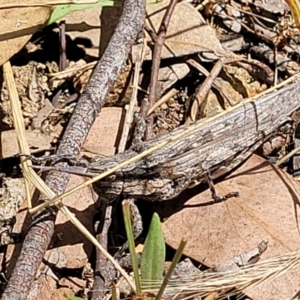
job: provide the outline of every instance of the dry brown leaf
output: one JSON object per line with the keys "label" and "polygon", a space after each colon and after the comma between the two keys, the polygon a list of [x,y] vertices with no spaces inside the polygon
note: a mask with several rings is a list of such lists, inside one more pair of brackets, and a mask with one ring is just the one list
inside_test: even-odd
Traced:
{"label": "dry brown leaf", "polygon": [[39,277],[33,284],[30,291],[29,295],[27,299],[34,300],[41,300],[39,299],[48,300],[63,300],[70,299],[65,296],[73,296],[85,287],[86,283],[85,281],[75,277],[64,277],[59,280],[54,274],[49,271],[49,267],[45,266],[45,270],[42,276]]}
{"label": "dry brown leaf", "polygon": [[[53,141],[53,137],[39,132],[30,131],[26,131],[26,136],[29,146],[31,149],[31,153],[35,153],[35,152],[47,150],[51,149],[51,142]],[[20,153],[16,134],[15,130],[7,130],[9,131],[5,131],[1,132],[1,158],[6,158]]]}
{"label": "dry brown leaf", "polygon": [[200,113],[200,118],[211,117],[217,115],[217,114],[222,112],[223,110],[218,100],[217,96],[213,91],[209,91],[206,97],[200,106],[200,112],[199,110],[199,106],[197,101],[194,101],[193,106],[192,104],[191,115],[193,120],[198,119],[197,117]]}
{"label": "dry brown leaf", "polygon": [[[0,10],[1,27],[0,28],[0,46],[1,50],[0,55],[0,65],[1,65],[8,60],[23,47],[30,38],[33,33],[40,29],[47,20],[52,13],[53,7],[48,7],[26,7]],[[4,3],[12,3],[15,1],[9,0],[10,1],[4,0]]]}
{"label": "dry brown leaf", "polygon": [[[161,57],[163,58],[174,57],[191,54],[203,51],[212,53],[208,57],[224,56],[226,52],[217,37],[215,31],[211,26],[206,24],[204,20],[197,10],[189,3],[184,1],[176,4],[167,31],[166,40],[163,48]],[[163,17],[170,2],[169,0],[165,0],[153,5],[147,5],[147,20],[151,27],[157,33]],[[146,52],[146,59],[152,59],[151,52]]]}
{"label": "dry brown leaf", "polygon": [[171,66],[161,67],[159,70],[159,77],[158,79],[161,85],[163,91],[165,91],[173,86],[179,80],[183,79],[190,71],[190,70],[189,66],[185,63],[179,63],[177,64],[172,64]]}
{"label": "dry brown leaf", "polygon": [[77,39],[78,43],[84,46],[87,54],[95,57],[99,57],[99,49],[102,54],[109,41],[117,23],[119,19],[121,11],[121,7],[97,7],[84,10],[74,11],[63,18],[66,22],[66,31],[68,35],[70,35],[73,40]]}
{"label": "dry brown leaf", "polygon": [[[163,225],[166,242],[173,247],[177,247],[181,238],[186,238],[188,242],[185,250],[185,254],[209,266],[213,266],[255,247],[263,240],[269,240],[267,251],[263,254],[262,259],[270,258],[294,250],[298,250],[300,246],[299,231],[299,209],[300,185],[284,172],[276,168],[258,156],[253,155],[247,162],[216,186],[219,193],[224,194],[233,191],[239,191],[240,198],[232,198],[220,203],[212,203],[211,196],[208,190],[193,197],[185,204],[184,209],[171,216]],[[245,291],[252,299],[290,299],[300,288],[300,276],[293,271],[271,282],[263,283],[254,288],[250,288]]]}
{"label": "dry brown leaf", "polygon": [[[65,278],[61,278],[59,281],[59,285],[61,286],[60,291],[64,291],[65,294],[69,295],[73,295],[78,292],[85,287],[86,283],[86,281],[81,279],[77,277],[69,277]],[[69,291],[66,290],[68,289]]]}
{"label": "dry brown leaf", "polygon": [[226,74],[230,79],[231,84],[245,97],[253,97],[267,89],[266,88],[266,85],[262,84],[250,75],[248,71],[243,68],[235,66],[224,66],[224,70]]}
{"label": "dry brown leaf", "polygon": [[113,155],[115,154],[119,136],[118,133],[121,132],[120,126],[121,126],[124,110],[118,107],[106,107],[101,110],[101,113],[99,117],[97,117],[89,133],[84,145],[83,150],[84,150],[83,154],[88,154],[88,152],[92,152],[98,154],[106,156]]}
{"label": "dry brown leaf", "polygon": [[62,294],[59,298],[56,292],[57,284],[56,280],[52,277],[47,275],[48,274],[43,274],[43,276],[41,276],[32,284],[29,295],[27,299],[33,300],[37,300],[41,299],[46,300],[50,300],[54,299],[57,300],[62,300]]}
{"label": "dry brown leaf", "polygon": [[[45,256],[46,260],[57,268],[82,268],[87,262],[92,250],[92,244],[80,233],[78,231],[66,216],[59,211],[55,225],[56,226],[55,233],[50,246],[51,250],[48,250]],[[64,199],[64,203],[68,206],[70,210],[90,232],[93,232],[93,227],[92,220],[96,209],[95,205],[98,197],[91,187],[87,187],[74,194],[69,196]],[[81,176],[71,175],[67,190],[79,185],[88,179]]]}

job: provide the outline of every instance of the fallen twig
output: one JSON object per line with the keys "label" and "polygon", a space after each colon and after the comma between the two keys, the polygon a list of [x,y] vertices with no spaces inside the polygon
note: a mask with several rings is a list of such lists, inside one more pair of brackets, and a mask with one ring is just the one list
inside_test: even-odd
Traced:
{"label": "fallen twig", "polygon": [[157,38],[156,39],[153,53],[153,57],[151,75],[149,91],[149,95],[148,102],[144,101],[140,111],[140,115],[142,119],[147,120],[147,126],[145,134],[146,141],[151,138],[151,130],[153,122],[153,115],[147,118],[147,114],[150,107],[152,107],[160,96],[159,94],[158,77],[161,59],[161,54],[166,35],[167,29],[173,12],[176,4],[178,0],[172,0],[169,5],[164,16],[158,32]]}
{"label": "fallen twig", "polygon": [[[105,101],[106,96],[109,90],[116,79],[136,37],[143,25],[145,12],[145,4],[143,0],[125,0],[123,7],[123,13],[107,48],[90,79],[85,91],[80,98],[63,137],[57,152],[59,154],[71,154],[78,155],[90,128],[96,116],[99,112]],[[2,299],[26,299],[40,264],[51,239],[54,229],[54,224],[57,208],[51,207],[35,216],[31,227],[23,243],[23,247],[7,287],[2,296]],[[68,181],[69,175],[65,173],[50,172],[46,181],[50,188],[54,190],[56,194],[61,194],[65,189]],[[39,201],[44,202],[43,197]]]}
{"label": "fallen twig", "polygon": [[206,78],[205,80],[196,93],[194,99],[192,99],[193,103],[190,103],[190,113],[186,121],[186,124],[194,123],[196,120],[200,107],[211,88],[213,84],[213,83],[219,74],[223,67],[224,61],[225,61],[225,57],[221,57],[214,66],[211,72]]}

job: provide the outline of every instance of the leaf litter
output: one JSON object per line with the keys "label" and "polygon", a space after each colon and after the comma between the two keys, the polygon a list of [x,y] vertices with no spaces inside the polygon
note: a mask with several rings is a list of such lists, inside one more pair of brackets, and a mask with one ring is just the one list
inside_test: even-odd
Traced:
{"label": "leaf litter", "polygon": [[[263,240],[268,240],[268,250],[262,255],[262,259],[274,257],[284,253],[299,250],[299,208],[300,184],[282,170],[276,168],[258,156],[253,155],[248,161],[215,186],[223,194],[231,190],[239,190],[240,198],[232,198],[217,204],[211,204],[209,191],[197,194],[189,199],[184,205],[183,209],[166,220],[163,225],[166,242],[173,247],[177,245],[182,237],[186,237],[188,241],[184,254],[207,266],[212,267],[238,254],[246,251]],[[250,288],[245,291],[252,299],[259,299],[263,293],[265,299],[271,299],[280,294],[280,299],[290,299],[297,292],[299,285],[299,270],[294,270],[271,283],[264,283],[254,288]]]}
{"label": "leaf litter", "polygon": [[[207,117],[228,107],[220,91],[235,99],[234,103],[245,97],[251,97],[265,90],[279,69],[278,81],[299,71],[298,61],[290,59],[297,54],[297,50],[290,41],[297,41],[297,30],[286,20],[289,10],[283,1],[273,1],[272,4],[255,1],[253,5],[244,7],[233,3],[234,7],[219,3],[209,3],[201,14],[190,4],[185,2],[177,3],[168,29],[162,59],[181,58],[180,74],[169,82],[168,75],[177,62],[171,63],[159,71],[164,93],[175,86],[181,92],[168,100],[156,110],[157,116],[154,126],[154,134],[159,135],[167,132],[182,124],[189,113],[186,104],[188,100],[203,82],[203,72],[190,66],[183,57],[188,55],[209,70],[219,56],[239,58],[242,51],[249,52],[255,59],[224,66],[217,78],[218,87],[213,87],[199,106],[198,116]],[[234,190],[239,190],[240,198],[204,206],[200,204],[211,201],[208,191],[192,197],[185,205],[182,211],[173,214],[164,224],[166,241],[175,248],[181,235],[189,238],[185,254],[210,267],[218,264],[254,247],[263,240],[268,239],[268,250],[262,255],[263,260],[298,248],[298,184],[284,173],[274,168],[257,156],[254,156],[234,172],[228,175],[225,180],[216,185],[219,192],[224,193]],[[57,71],[57,55],[43,64],[27,64],[34,68],[28,71],[30,81],[25,81],[22,76],[27,71],[15,72],[16,80],[20,79],[19,93],[21,97],[23,113],[28,131],[28,136],[33,135],[32,146],[33,150],[42,153],[46,150],[51,150],[55,146],[67,119],[75,104],[66,102],[63,108],[50,107],[46,114],[40,113],[54,93],[55,85],[49,81],[49,73]],[[116,12],[113,7],[99,10],[85,10],[66,16],[67,33],[71,38],[70,43],[86,63],[96,59],[97,55],[103,51],[113,29],[112,20],[107,18],[110,11]],[[92,247],[76,231],[65,217],[57,217],[57,233],[45,258],[58,269],[68,268],[75,269],[81,268],[90,260]],[[107,155],[114,154],[117,146],[117,136],[121,121],[122,110],[113,108],[110,115],[109,110],[103,110],[100,115],[109,117],[102,123],[95,122],[93,131],[87,141],[85,155],[89,152]],[[299,285],[297,278],[291,273],[277,281],[267,282],[255,288],[249,288],[243,291],[253,299],[275,299],[287,299],[295,294]],[[67,204],[89,230],[93,231],[92,220],[97,204],[96,196],[89,186],[79,193],[64,200]],[[110,95],[110,105],[124,106],[130,100],[122,95],[130,93],[130,76],[132,66],[129,62]],[[2,136],[7,135],[8,139],[2,139],[3,158],[15,155],[18,151],[9,136],[15,132],[6,130],[12,128],[10,109],[3,100],[1,107],[4,112]],[[91,73],[87,72],[85,76],[75,73],[55,83],[58,87],[68,82],[63,99],[82,91]],[[147,7],[148,15],[146,23],[156,33],[169,2],[163,1],[158,4]],[[30,37],[28,36],[16,45],[10,47],[9,53],[1,59],[2,63],[20,50]],[[28,54],[49,50],[38,42],[40,37],[35,36],[32,40],[38,47],[28,50]],[[85,179],[73,175],[68,189]],[[274,148],[284,148],[281,142],[280,147],[275,147],[269,151],[273,158],[283,155]],[[73,52],[68,67],[76,67],[77,59]],[[149,60],[152,56],[151,48],[147,48],[144,60]],[[263,44],[248,42],[251,34]],[[277,57],[268,43],[274,44],[278,49]],[[283,128],[280,136],[290,135],[292,128],[288,128],[288,134]],[[35,289],[35,297],[41,297],[41,289]],[[82,37],[91,41],[90,46],[82,42]],[[153,43],[149,34],[146,34],[148,44]],[[260,19],[257,15],[262,11],[267,14]],[[278,70],[272,69],[276,59],[278,64]],[[104,35],[98,36],[100,24]],[[56,278],[54,274],[49,271],[49,278]],[[142,84],[140,93],[144,93],[146,89]],[[75,22],[77,31],[70,29]],[[73,293],[77,292],[81,289],[73,287]],[[54,290],[58,279],[53,279]],[[86,19],[84,27],[79,20]],[[143,79],[148,72],[142,70]],[[97,17],[102,13],[101,24]],[[56,33],[56,29],[45,33]],[[263,32],[256,36],[252,32]],[[275,30],[270,24],[277,24]],[[93,34],[85,29],[93,29]],[[209,19],[214,26],[208,25]],[[39,139],[46,141],[44,145]],[[23,227],[19,223],[15,227]],[[185,207],[189,205],[197,207]]]}

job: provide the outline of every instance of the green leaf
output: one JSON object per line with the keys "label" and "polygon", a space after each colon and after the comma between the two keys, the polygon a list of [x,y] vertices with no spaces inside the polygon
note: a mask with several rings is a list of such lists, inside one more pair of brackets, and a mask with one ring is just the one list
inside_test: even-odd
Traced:
{"label": "green leaf", "polygon": [[[141,277],[142,281],[146,282],[148,288],[155,286],[157,287],[157,281],[161,282],[163,275],[163,271],[165,259],[165,244],[159,216],[154,212],[151,222],[150,228],[146,239],[142,256],[140,269],[141,271]],[[150,283],[153,282],[153,284]]]}
{"label": "green leaf", "polygon": [[49,25],[61,19],[68,14],[73,11],[80,10],[102,6],[102,7],[107,6],[119,6],[121,5],[121,1],[104,0],[100,0],[96,3],[92,4],[80,4],[60,5],[56,6],[56,7],[52,13],[46,24],[47,25]]}
{"label": "green leaf", "polygon": [[[60,5],[56,6],[49,19],[48,20],[45,25],[49,25],[56,22],[61,19],[72,11],[81,10],[97,7],[101,6],[104,7],[121,6],[122,2],[121,0],[100,0],[96,3],[90,4],[78,4]],[[148,1],[147,0],[147,5],[151,4],[155,4],[160,2],[163,0],[158,0],[150,1],[152,0]]]}

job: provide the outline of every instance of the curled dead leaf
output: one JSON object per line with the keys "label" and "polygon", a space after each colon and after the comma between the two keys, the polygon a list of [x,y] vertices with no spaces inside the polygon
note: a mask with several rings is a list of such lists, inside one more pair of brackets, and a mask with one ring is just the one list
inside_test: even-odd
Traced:
{"label": "curled dead leaf", "polygon": [[[166,34],[166,38],[161,56],[163,58],[176,57],[201,52],[205,53],[201,58],[205,61],[215,60],[219,57],[228,55],[226,51],[222,46],[217,36],[215,31],[211,26],[206,24],[202,16],[192,4],[191,4],[184,1],[177,3],[172,14]],[[170,0],[164,0],[153,5],[149,5],[146,7],[147,11],[146,21],[156,34],[157,32],[167,8],[169,6]],[[145,59],[152,59],[151,51],[146,50]],[[148,41],[151,43],[151,39],[147,36]]]}

